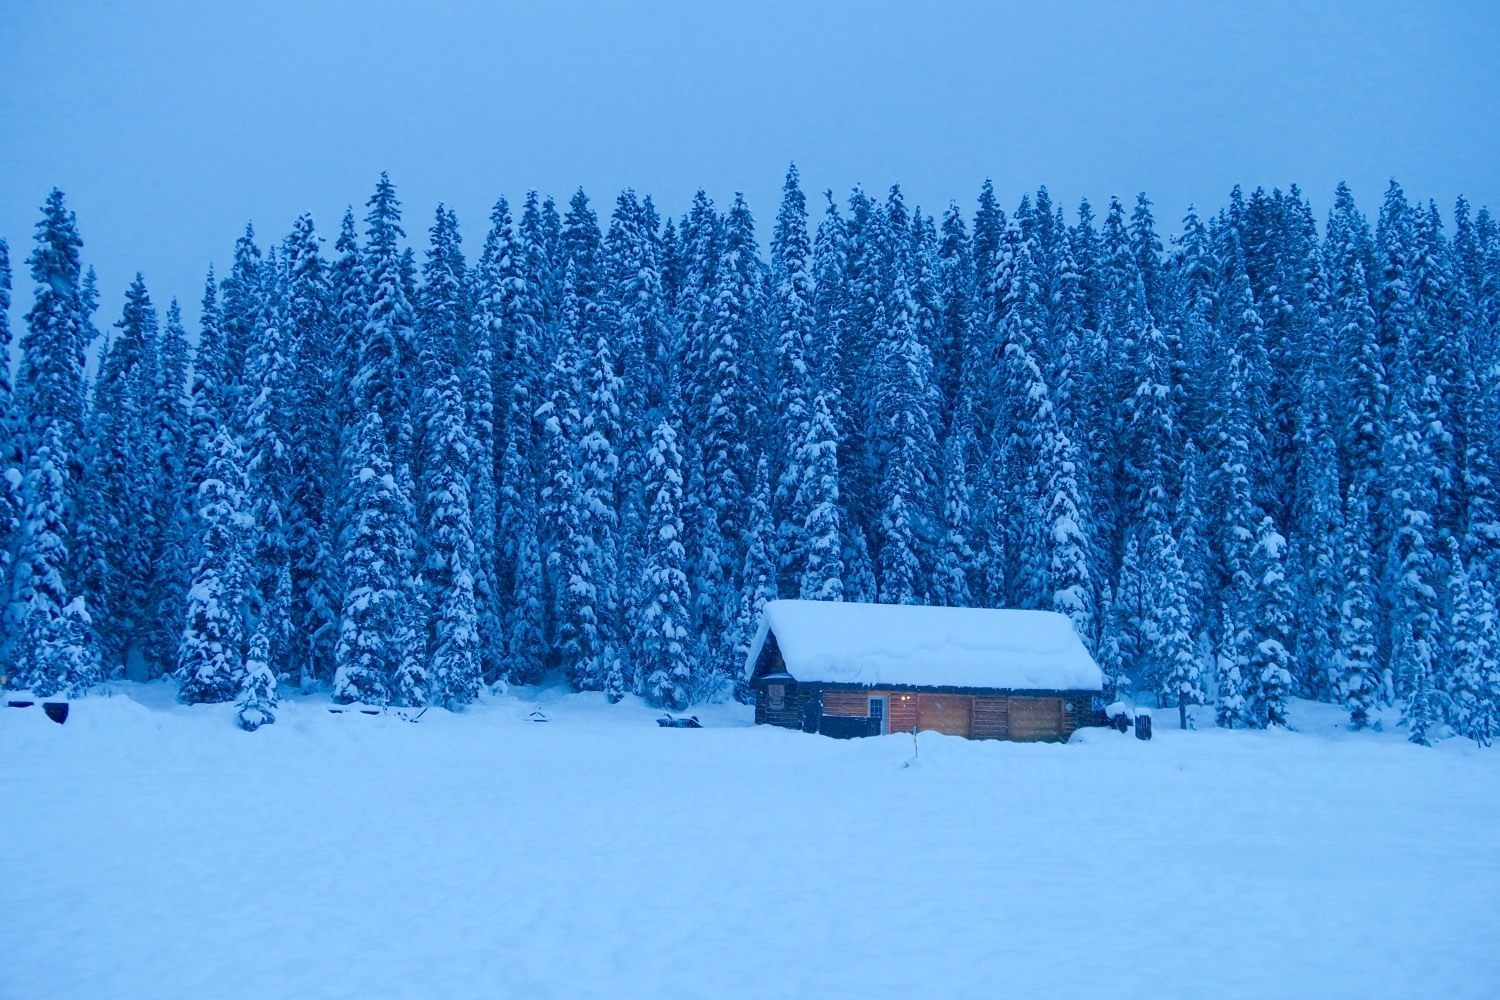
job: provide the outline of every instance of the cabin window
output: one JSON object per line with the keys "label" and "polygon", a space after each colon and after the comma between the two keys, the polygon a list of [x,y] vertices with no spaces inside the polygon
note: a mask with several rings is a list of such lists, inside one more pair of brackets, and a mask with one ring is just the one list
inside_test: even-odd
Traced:
{"label": "cabin window", "polygon": [[769,708],[775,710],[785,709],[785,686],[782,684],[771,684],[767,686]]}

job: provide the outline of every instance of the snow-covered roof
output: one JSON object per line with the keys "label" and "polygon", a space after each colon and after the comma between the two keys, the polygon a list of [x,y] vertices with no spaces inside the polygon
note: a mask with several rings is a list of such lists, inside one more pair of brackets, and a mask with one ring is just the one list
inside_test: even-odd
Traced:
{"label": "snow-covered roof", "polygon": [[1045,611],[908,606],[778,599],[766,605],[746,663],[747,676],[752,674],[767,636],[773,631],[788,672],[799,681],[854,684],[1049,690],[1101,690],[1102,674],[1065,615]]}

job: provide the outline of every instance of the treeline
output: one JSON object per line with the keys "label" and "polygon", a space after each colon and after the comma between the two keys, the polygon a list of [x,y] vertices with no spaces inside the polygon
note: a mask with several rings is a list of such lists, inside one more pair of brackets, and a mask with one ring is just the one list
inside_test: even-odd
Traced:
{"label": "treeline", "polygon": [[[264,249],[247,227],[222,278],[209,273],[194,346],[173,301],[162,319],[139,275],[105,335],[94,326],[98,297],[61,192],[47,198],[28,262],[34,286],[12,392],[9,327],[2,327],[0,497],[8,683],[42,693],[83,690],[107,676],[175,674],[185,702],[239,700],[246,726],[270,719],[279,683],[329,687],[338,701],[460,707],[491,682],[533,683],[557,672],[576,688],[677,706],[736,689],[760,607],[774,597],[1058,609],[1070,617],[1118,691],[1170,705],[1215,704],[1221,726],[1280,726],[1292,695],[1346,704],[1356,727],[1398,702],[1418,743],[1443,727],[1485,743],[1500,727],[1500,495],[1500,228],[1460,199],[1450,224],[1391,184],[1373,228],[1341,185],[1322,231],[1300,191],[1240,193],[1208,219],[1191,210],[1165,246],[1146,198],[1068,217],[1043,188],[1006,216],[987,182],[971,219],[953,205],[937,218],[908,207],[899,189],[827,201],[814,227],[792,168],[764,258],[742,197],[721,212],[703,192],[677,220],[626,190],[603,226],[581,190],[565,208],[529,193],[518,216],[500,199],[479,253],[465,257],[455,214],[439,206],[421,258],[406,244],[395,188],[383,174],[359,230],[349,210],[329,253],[309,216]],[[0,244],[0,288],[9,306],[10,259]],[[101,339],[97,375],[87,379],[86,356]]]}

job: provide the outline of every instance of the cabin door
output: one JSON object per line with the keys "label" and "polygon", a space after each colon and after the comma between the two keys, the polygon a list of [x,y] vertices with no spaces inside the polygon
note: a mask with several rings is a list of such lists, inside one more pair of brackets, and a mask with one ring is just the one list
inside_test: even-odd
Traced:
{"label": "cabin door", "polygon": [[875,696],[868,699],[868,715],[871,720],[872,728],[879,734],[883,735],[888,733],[888,699],[884,696]]}
{"label": "cabin door", "polygon": [[918,695],[918,729],[926,731],[933,731],[956,736],[969,737],[971,732],[973,697],[964,695],[924,694]]}

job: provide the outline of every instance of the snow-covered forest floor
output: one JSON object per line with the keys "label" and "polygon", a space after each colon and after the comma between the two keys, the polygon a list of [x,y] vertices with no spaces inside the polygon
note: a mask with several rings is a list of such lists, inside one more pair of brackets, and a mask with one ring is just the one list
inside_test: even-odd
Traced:
{"label": "snow-covered forest floor", "polygon": [[[1500,757],[1459,739],[1417,748],[1400,731],[1349,733],[1331,707],[1294,702],[1293,731],[1180,731],[1160,712],[1154,741],[1089,729],[1066,745],[1020,745],[923,735],[915,763],[910,735],[843,742],[753,725],[741,705],[699,707],[704,730],[659,729],[644,704],[607,707],[599,695],[522,688],[457,714],[432,709],[415,726],[390,716],[330,715],[325,697],[284,701],[276,724],[250,736],[234,728],[232,704],[183,706],[160,684],[114,684],[115,696],[81,699],[61,727],[34,709],[0,710],[0,913],[7,915],[0,995],[11,997],[775,997],[1215,996],[1492,997],[1500,994]],[[526,721],[538,701],[551,722]]]}

